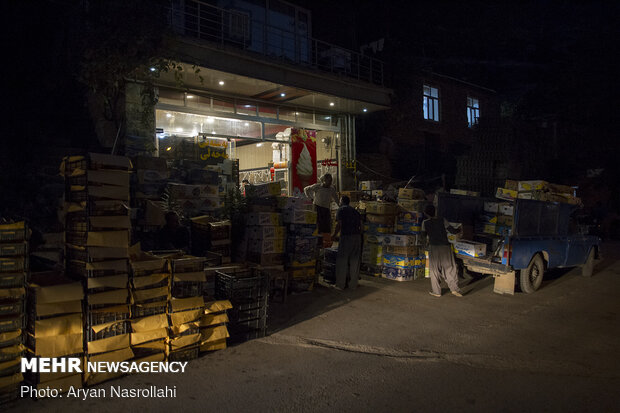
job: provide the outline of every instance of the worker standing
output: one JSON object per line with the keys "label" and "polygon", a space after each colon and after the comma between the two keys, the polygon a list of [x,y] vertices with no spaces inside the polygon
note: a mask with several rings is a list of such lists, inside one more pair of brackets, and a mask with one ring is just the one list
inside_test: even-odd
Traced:
{"label": "worker standing", "polygon": [[328,249],[331,245],[331,203],[335,201],[338,205],[338,198],[336,190],[332,185],[332,178],[331,174],[327,173],[321,177],[320,182],[306,187],[304,189],[304,194],[308,197],[312,199],[317,215],[317,226],[318,232],[323,236],[323,247]]}
{"label": "worker standing", "polygon": [[435,216],[435,207],[429,204],[425,209],[425,214],[429,217],[422,223],[422,230],[428,237],[429,260],[431,287],[430,295],[437,297],[441,297],[441,289],[440,284],[442,280],[445,280],[453,295],[459,297],[463,296],[458,284],[458,273],[451,245],[448,240],[447,233],[448,222],[443,218]]}
{"label": "worker standing", "polygon": [[338,247],[336,263],[336,286],[341,289],[346,288],[348,283],[348,287],[353,290],[357,288],[360,270],[361,240],[361,219],[360,215],[354,208],[350,206],[350,198],[347,196],[342,196],[340,206],[337,212],[336,219],[337,223],[333,234],[333,238],[337,237],[339,232],[341,232]]}

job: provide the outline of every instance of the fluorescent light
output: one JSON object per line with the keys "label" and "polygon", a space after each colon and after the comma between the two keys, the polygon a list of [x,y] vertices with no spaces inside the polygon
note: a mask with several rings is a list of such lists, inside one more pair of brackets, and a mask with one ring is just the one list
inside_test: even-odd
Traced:
{"label": "fluorescent light", "polygon": [[324,120],[328,120],[332,118],[328,116],[324,118],[326,119]]}
{"label": "fluorescent light", "polygon": [[250,105],[245,105],[245,108],[249,108],[252,106]]}
{"label": "fluorescent light", "polygon": [[189,99],[191,99],[195,96],[191,95],[187,95],[188,100]]}
{"label": "fluorescent light", "polygon": [[183,132],[183,128],[179,127],[174,130],[177,132]]}
{"label": "fluorescent light", "polygon": [[168,113],[166,115],[167,118],[171,118],[172,116],[172,114]]}
{"label": "fluorescent light", "polygon": [[221,80],[218,82],[220,86],[222,86],[226,83],[225,82]]}
{"label": "fluorescent light", "polygon": [[246,126],[249,126],[249,124],[250,123],[246,122],[245,121],[244,126],[248,127]]}
{"label": "fluorescent light", "polygon": [[329,106],[333,106],[336,104],[334,102],[330,102],[329,105]]}
{"label": "fluorescent light", "polygon": [[215,135],[216,133],[216,131],[212,131],[211,134]]}
{"label": "fluorescent light", "polygon": [[215,118],[209,117],[207,119],[207,123],[214,123],[215,120],[213,119]]}

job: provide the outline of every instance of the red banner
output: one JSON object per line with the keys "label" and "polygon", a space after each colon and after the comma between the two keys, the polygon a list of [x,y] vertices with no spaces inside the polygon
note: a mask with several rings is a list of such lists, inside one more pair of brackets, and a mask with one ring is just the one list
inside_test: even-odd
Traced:
{"label": "red banner", "polygon": [[313,184],[317,182],[317,170],[316,139],[316,130],[311,130],[299,129],[293,128],[291,131],[291,160],[292,194],[294,196],[302,195],[304,187]]}

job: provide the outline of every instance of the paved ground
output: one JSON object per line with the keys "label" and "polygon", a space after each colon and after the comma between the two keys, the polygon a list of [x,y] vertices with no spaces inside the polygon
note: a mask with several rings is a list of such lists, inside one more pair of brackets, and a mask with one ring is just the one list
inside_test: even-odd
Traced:
{"label": "paved ground", "polygon": [[193,411],[503,411],[620,411],[620,321],[620,249],[618,244],[606,246],[606,256],[591,279],[581,277],[578,270],[553,272],[534,295],[500,296],[492,292],[492,279],[483,279],[466,286],[467,295],[463,298],[446,295],[436,299],[428,295],[428,280],[400,283],[379,279],[365,279],[356,292],[342,292],[322,287],[310,294],[291,296],[286,305],[273,305],[271,336],[208,355],[192,362],[187,373],[180,375],[135,375],[101,386],[120,385],[126,388],[153,385],[177,386],[177,399],[91,399],[21,400],[12,411],[46,412]]}

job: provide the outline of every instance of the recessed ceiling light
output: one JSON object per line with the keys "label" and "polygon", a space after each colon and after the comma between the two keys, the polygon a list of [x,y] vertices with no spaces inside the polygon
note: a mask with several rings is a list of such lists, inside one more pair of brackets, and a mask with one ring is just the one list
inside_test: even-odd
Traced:
{"label": "recessed ceiling light", "polygon": [[157,71],[156,70],[156,68],[154,67],[150,67],[150,71],[153,72]]}
{"label": "recessed ceiling light", "polygon": [[329,105],[329,106],[333,106],[336,104],[334,102],[330,102]]}
{"label": "recessed ceiling light", "polygon": [[363,108],[363,112],[367,112],[367,108]]}
{"label": "recessed ceiling light", "polygon": [[332,118],[328,116],[324,118],[326,119],[324,120],[328,120]]}
{"label": "recessed ceiling light", "polygon": [[172,116],[172,114],[168,113],[166,115],[167,118],[171,118]]}
{"label": "recessed ceiling light", "polygon": [[225,82],[221,80],[218,82],[220,86],[222,86],[226,83]]}
{"label": "recessed ceiling light", "polygon": [[252,106],[250,105],[245,105],[246,108],[250,108]]}
{"label": "recessed ceiling light", "polygon": [[195,96],[191,95],[187,95],[188,100],[189,99],[191,99]]}
{"label": "recessed ceiling light", "polygon": [[260,147],[262,146],[262,143],[256,143],[258,144],[255,146]]}
{"label": "recessed ceiling light", "polygon": [[174,130],[177,132],[183,132],[183,128],[179,127]]}
{"label": "recessed ceiling light", "polygon": [[285,97],[287,95],[284,93],[280,93],[281,98],[282,97]]}
{"label": "recessed ceiling light", "polygon": [[244,126],[248,127],[246,126],[249,126],[249,124],[250,123],[246,122],[245,121]]}
{"label": "recessed ceiling light", "polygon": [[166,151],[169,151],[173,148],[169,147],[168,147],[167,146]]}
{"label": "recessed ceiling light", "polygon": [[210,117],[207,118],[207,123],[214,123],[214,118]]}
{"label": "recessed ceiling light", "polygon": [[216,133],[216,131],[212,131],[211,134],[215,135]]}

